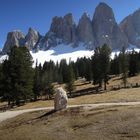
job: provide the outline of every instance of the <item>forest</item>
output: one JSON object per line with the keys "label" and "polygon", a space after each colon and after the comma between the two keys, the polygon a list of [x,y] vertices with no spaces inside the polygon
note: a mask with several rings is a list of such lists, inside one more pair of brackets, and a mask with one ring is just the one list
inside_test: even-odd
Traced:
{"label": "forest", "polygon": [[93,56],[90,58],[80,58],[75,62],[70,60],[68,64],[64,58],[60,63],[55,63],[52,61],[46,62],[42,65],[36,61],[36,65],[34,68],[32,67],[33,63],[32,57],[29,51],[26,47],[10,47],[12,48],[9,54],[8,53],[9,58],[3,61],[0,65],[0,97],[1,101],[7,101],[9,105],[14,104],[19,105],[21,100],[28,101],[36,101],[40,96],[44,95],[48,95],[50,99],[55,92],[54,83],[61,84],[65,84],[65,88],[70,95],[74,89],[74,82],[79,78],[85,78],[89,82],[93,84],[98,86],[98,88],[103,88],[105,91],[107,88],[106,84],[109,84],[109,80],[111,79],[111,75],[121,75],[124,86],[125,88],[127,81],[127,77],[136,76],[140,71],[140,51],[139,53],[134,50],[130,52],[126,52],[125,48],[122,48],[119,55],[116,54],[112,60],[111,57],[111,53],[112,51],[110,47],[105,44],[102,47],[95,48]]}

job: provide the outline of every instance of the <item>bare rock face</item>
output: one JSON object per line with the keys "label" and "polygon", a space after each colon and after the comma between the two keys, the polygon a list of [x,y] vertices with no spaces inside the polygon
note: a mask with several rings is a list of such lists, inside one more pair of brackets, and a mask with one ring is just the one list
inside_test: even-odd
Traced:
{"label": "bare rock face", "polygon": [[64,41],[62,42],[68,43],[72,43],[76,41],[76,26],[74,22],[73,17],[71,13],[68,14],[63,17],[54,17],[52,22],[51,27],[49,32],[52,33],[54,33],[57,39],[61,39]]}
{"label": "bare rock face", "polygon": [[26,34],[25,41],[25,45],[28,49],[29,47],[29,51],[30,50],[34,49],[40,38],[40,36],[39,32],[38,32],[35,30],[31,28],[30,27],[27,35]]}
{"label": "bare rock face", "polygon": [[130,44],[137,45],[135,46],[140,47],[140,9],[138,10],[131,15],[130,15],[123,20],[120,24],[120,27],[121,29],[127,37]]}
{"label": "bare rock face", "polygon": [[54,100],[54,107],[56,111],[64,109],[67,107],[68,98],[66,92],[65,90],[64,92],[64,89],[60,87],[60,88],[57,89]]}
{"label": "bare rock face", "polygon": [[23,33],[20,31],[12,31],[14,32],[9,32],[7,36],[7,40],[6,41],[3,49],[3,53],[8,53],[10,51],[11,47],[15,46],[19,47],[20,46],[24,46],[25,41],[25,37]]}
{"label": "bare rock face", "polygon": [[93,33],[92,24],[90,19],[88,15],[86,14],[88,13],[84,13],[79,21],[78,28],[77,26],[78,40],[81,42],[83,42],[87,44],[94,44],[94,40]]}
{"label": "bare rock face", "polygon": [[71,43],[76,41],[76,26],[74,22],[72,14],[68,14],[64,16],[63,23],[63,35],[64,41],[68,42],[66,43]]}
{"label": "bare rock face", "polygon": [[63,18],[61,17],[57,17],[57,16],[53,18],[52,23],[50,28],[50,32],[55,33],[55,34],[58,38],[62,38],[63,36]]}
{"label": "bare rock face", "polygon": [[123,47],[127,47],[128,45],[128,41],[126,37],[121,31],[115,20],[112,8],[110,8],[107,4],[103,3],[100,3],[95,10],[95,13],[92,21],[93,29],[94,36],[96,41],[95,42],[95,46],[98,47],[104,45],[102,44],[107,44],[114,49],[118,49]]}

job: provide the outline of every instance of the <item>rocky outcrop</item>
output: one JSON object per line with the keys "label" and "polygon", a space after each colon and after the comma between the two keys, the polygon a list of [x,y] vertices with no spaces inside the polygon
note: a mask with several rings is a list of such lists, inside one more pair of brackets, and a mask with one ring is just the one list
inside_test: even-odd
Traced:
{"label": "rocky outcrop", "polygon": [[140,47],[140,9],[138,10],[131,15],[130,15],[123,20],[120,24],[120,27],[121,29],[127,37],[130,44],[137,45],[135,46]]}
{"label": "rocky outcrop", "polygon": [[94,44],[94,39],[92,26],[91,21],[88,15],[86,14],[88,13],[84,13],[79,21],[78,28],[77,26],[78,40],[81,42],[83,42],[87,44]]}
{"label": "rocky outcrop", "polygon": [[92,22],[94,38],[95,38],[95,45],[96,47],[101,46],[106,43],[107,44],[114,49],[119,49],[123,47],[127,47],[128,45],[128,41],[126,37],[121,31],[115,20],[112,8],[110,8],[107,4],[103,3],[100,3],[95,10],[95,14],[94,14]]}
{"label": "rocky outcrop", "polygon": [[20,46],[24,46],[25,41],[25,37],[23,33],[20,31],[12,31],[14,32],[9,32],[7,36],[7,40],[6,41],[3,49],[3,53],[8,53],[10,51],[11,47],[15,46],[19,47]]}
{"label": "rocky outcrop", "polygon": [[76,26],[74,22],[73,17],[71,13],[68,14],[63,17],[54,17],[52,21],[51,27],[49,32],[54,34],[55,35],[57,39],[62,39],[64,43],[74,43],[76,40]]}
{"label": "rocky outcrop", "polygon": [[48,32],[45,36],[40,38],[39,42],[37,43],[36,48],[40,49],[41,50],[47,50],[52,47],[56,47],[57,45],[62,43],[62,39],[59,39],[57,35],[56,37],[56,34],[52,32]]}
{"label": "rocky outcrop", "polygon": [[26,34],[25,41],[25,46],[29,48],[29,50],[35,49],[36,46],[39,41],[40,37],[41,37],[39,33],[40,32],[38,32],[35,30],[31,28],[30,27],[27,35]]}
{"label": "rocky outcrop", "polygon": [[66,92],[65,90],[64,92],[64,89],[60,87],[60,88],[57,89],[56,92],[54,99],[54,109],[57,111],[63,109],[65,109],[67,106],[68,98]]}

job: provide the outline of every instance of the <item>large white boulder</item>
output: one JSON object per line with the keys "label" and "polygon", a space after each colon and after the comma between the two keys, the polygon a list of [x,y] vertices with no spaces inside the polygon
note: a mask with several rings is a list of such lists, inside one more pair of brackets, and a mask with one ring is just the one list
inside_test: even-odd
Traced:
{"label": "large white boulder", "polygon": [[56,93],[54,99],[54,109],[57,111],[63,109],[65,109],[67,106],[68,98],[65,90],[61,87],[59,88],[57,88]]}

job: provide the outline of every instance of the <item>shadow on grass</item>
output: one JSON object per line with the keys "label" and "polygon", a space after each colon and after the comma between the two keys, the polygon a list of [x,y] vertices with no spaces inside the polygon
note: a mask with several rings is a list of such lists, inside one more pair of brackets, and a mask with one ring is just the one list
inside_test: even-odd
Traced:
{"label": "shadow on grass", "polygon": [[50,110],[50,111],[35,119],[40,119],[44,117],[47,117],[55,113],[56,112],[58,111],[55,110]]}

